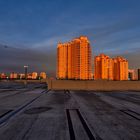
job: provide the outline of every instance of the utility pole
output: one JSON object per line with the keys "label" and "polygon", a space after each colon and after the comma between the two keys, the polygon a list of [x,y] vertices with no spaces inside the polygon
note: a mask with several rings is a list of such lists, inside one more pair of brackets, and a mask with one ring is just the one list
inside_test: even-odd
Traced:
{"label": "utility pole", "polygon": [[26,65],[24,66],[25,74],[25,82],[24,83],[26,87],[27,84],[27,72],[28,66]]}

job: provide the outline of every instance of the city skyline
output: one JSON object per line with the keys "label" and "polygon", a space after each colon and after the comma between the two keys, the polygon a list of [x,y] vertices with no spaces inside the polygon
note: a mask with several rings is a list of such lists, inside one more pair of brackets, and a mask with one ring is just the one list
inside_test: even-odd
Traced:
{"label": "city skyline", "polygon": [[88,37],[91,42],[92,51],[94,56],[103,53],[107,54],[112,57],[123,56],[129,61],[129,65],[131,69],[139,68],[140,42],[139,38],[140,34],[140,20],[139,16],[140,8],[139,9],[140,2],[137,0],[132,1],[130,0],[125,1],[119,0],[114,2],[110,0],[100,2],[98,1],[89,0],[88,3],[86,0],[76,1],[71,1],[67,2],[63,0],[59,0],[50,2],[43,0],[40,2],[31,0],[29,1],[20,1],[20,2],[16,0],[10,1],[1,0],[0,3],[0,45],[0,57],[1,55],[0,64],[0,72],[23,72],[24,70],[23,65],[29,65],[29,71],[36,71],[38,72],[45,71],[49,74],[53,73],[53,75],[55,74],[56,64],[56,51],[55,49],[59,41],[66,42],[75,37],[82,35],[88,36]]}

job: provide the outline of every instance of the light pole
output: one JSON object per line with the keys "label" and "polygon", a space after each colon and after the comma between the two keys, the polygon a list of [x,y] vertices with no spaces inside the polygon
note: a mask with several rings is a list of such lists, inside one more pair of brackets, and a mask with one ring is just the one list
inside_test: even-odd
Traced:
{"label": "light pole", "polygon": [[27,72],[28,66],[26,65],[24,66],[25,74],[25,83],[24,83],[26,86],[27,82]]}

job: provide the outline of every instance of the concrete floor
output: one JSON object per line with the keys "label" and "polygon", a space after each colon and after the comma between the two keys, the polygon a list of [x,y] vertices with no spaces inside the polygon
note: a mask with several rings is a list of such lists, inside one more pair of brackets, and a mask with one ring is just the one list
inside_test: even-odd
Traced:
{"label": "concrete floor", "polygon": [[128,91],[97,92],[95,91],[49,91],[45,88],[46,84],[30,84],[26,87],[23,85],[15,83],[8,83],[7,86],[0,83],[0,140],[68,140],[72,139],[85,140],[89,139],[106,140],[140,140],[140,92]]}

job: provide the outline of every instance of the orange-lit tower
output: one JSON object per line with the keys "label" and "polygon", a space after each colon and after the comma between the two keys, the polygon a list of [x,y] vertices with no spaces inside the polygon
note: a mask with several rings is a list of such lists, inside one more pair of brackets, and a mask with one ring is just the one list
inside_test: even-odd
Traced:
{"label": "orange-lit tower", "polygon": [[90,44],[87,37],[83,36],[81,36],[81,37],[73,39],[71,42],[63,43],[59,43],[57,47],[57,78],[60,79],[76,79],[87,80],[92,78],[92,74],[91,57],[91,49]]}
{"label": "orange-lit tower", "polygon": [[113,62],[112,59],[108,56],[104,54],[100,54],[99,56],[95,56],[94,61],[94,78],[95,80],[100,79],[106,79],[113,80],[113,64],[112,66]]}
{"label": "orange-lit tower", "polygon": [[101,55],[95,57],[94,62],[94,79],[96,80],[100,79],[115,80],[128,80],[128,61],[122,57],[112,58],[110,58],[110,57],[103,54],[99,54]]}
{"label": "orange-lit tower", "polygon": [[90,44],[87,37],[80,37],[80,79],[91,79],[92,77],[92,71],[91,56],[91,49]]}
{"label": "orange-lit tower", "polygon": [[128,80],[128,61],[122,57],[117,57],[113,59],[114,63],[114,74],[113,72],[114,76],[114,80]]}
{"label": "orange-lit tower", "polygon": [[67,68],[68,58],[68,54],[67,50],[68,52],[67,45],[68,44],[64,43],[65,44],[59,43],[57,47],[57,77],[59,77],[61,79],[66,79],[68,76],[68,71],[67,73],[68,66]]}

